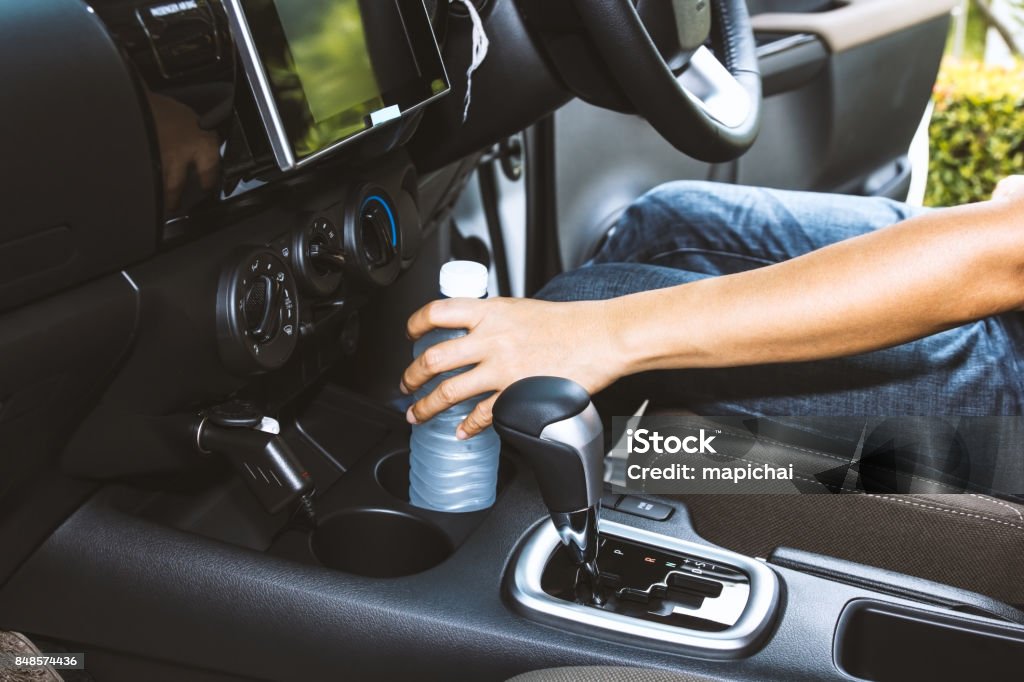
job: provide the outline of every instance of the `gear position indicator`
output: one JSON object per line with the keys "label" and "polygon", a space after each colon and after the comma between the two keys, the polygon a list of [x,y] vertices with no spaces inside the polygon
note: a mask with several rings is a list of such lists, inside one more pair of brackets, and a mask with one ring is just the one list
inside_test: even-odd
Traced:
{"label": "gear position indicator", "polygon": [[[601,535],[600,547],[602,584],[607,594],[603,609],[648,621],[712,632],[724,630],[738,621],[748,600],[749,590],[749,577],[740,570],[699,557],[673,553],[614,537]],[[544,589],[554,597],[571,600],[573,585],[572,568],[560,553],[552,559],[544,576]]]}

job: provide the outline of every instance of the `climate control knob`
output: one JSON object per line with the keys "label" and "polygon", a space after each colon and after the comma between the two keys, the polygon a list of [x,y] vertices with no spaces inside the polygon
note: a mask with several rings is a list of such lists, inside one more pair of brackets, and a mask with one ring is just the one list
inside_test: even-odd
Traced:
{"label": "climate control knob", "polygon": [[296,232],[291,245],[291,255],[293,268],[300,280],[303,290],[312,296],[323,297],[332,295],[342,283],[343,271],[347,262],[342,234],[339,228],[335,226],[332,220],[324,216],[313,216]]}
{"label": "climate control knob", "polygon": [[384,287],[393,282],[399,274],[401,266],[402,230],[395,205],[388,193],[378,186],[364,185],[352,194],[345,213],[344,250],[348,259],[346,266],[365,283]]}
{"label": "climate control knob", "polygon": [[249,337],[259,343],[265,343],[271,341],[276,334],[280,323],[278,312],[281,295],[281,285],[276,280],[261,274],[248,284],[243,296],[244,303],[243,312],[246,331]]}
{"label": "climate control knob", "polygon": [[288,265],[272,251],[265,249],[250,249],[237,254],[221,275],[216,312],[218,341],[221,358],[231,371],[241,374],[248,374],[276,369],[284,365],[292,355],[297,343],[299,324],[299,305],[294,277]]}

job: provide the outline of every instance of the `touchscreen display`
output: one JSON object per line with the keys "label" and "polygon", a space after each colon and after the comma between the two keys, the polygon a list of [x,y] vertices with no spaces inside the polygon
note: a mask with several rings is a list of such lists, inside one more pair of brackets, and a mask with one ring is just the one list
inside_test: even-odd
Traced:
{"label": "touchscreen display", "polygon": [[294,76],[303,91],[314,120],[320,123],[342,113],[360,109],[365,113],[382,107],[381,92],[371,62],[358,0],[275,0],[283,32],[292,57],[293,73],[283,73],[279,79],[281,86],[288,86],[287,79]]}
{"label": "touchscreen display", "polygon": [[449,86],[423,0],[231,0],[225,4],[247,48],[240,50],[260,105],[280,166],[287,169],[447,92]]}

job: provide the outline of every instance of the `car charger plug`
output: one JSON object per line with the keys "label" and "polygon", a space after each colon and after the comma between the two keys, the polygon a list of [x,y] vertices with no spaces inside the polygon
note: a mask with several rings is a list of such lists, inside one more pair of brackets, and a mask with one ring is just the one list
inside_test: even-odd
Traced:
{"label": "car charger plug", "polygon": [[205,411],[196,430],[196,447],[204,454],[217,454],[227,458],[265,509],[272,514],[278,513],[297,500],[305,514],[314,525],[316,520],[312,497],[315,491],[313,478],[280,435],[280,427],[276,420],[267,417],[250,402],[233,401]]}

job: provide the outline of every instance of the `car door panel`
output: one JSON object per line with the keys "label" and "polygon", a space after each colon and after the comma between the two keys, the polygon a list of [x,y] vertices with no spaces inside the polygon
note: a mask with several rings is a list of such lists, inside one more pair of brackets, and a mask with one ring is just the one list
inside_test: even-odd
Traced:
{"label": "car door panel", "polygon": [[821,37],[832,53],[839,53],[874,41],[883,36],[899,32],[948,14],[956,4],[955,0],[915,0],[911,2],[895,2],[891,0],[829,0],[810,4],[811,11],[785,11],[792,5],[784,0],[750,0],[749,5],[754,15],[752,19],[754,30],[759,33],[808,33]]}
{"label": "car door panel", "polygon": [[781,34],[761,34],[761,42],[758,52],[762,77],[763,93],[766,98],[785,92],[794,90],[808,83],[827,66],[829,55],[827,48],[819,38],[810,34],[798,33],[793,35]]}
{"label": "car door panel", "polygon": [[559,235],[564,267],[573,267],[582,262],[622,209],[643,192],[663,182],[682,179],[706,179],[798,190],[827,191],[906,199],[913,169],[907,155],[928,103],[945,44],[951,0],[748,0],[755,27],[766,98],[760,137],[748,153],[733,164],[710,166],[682,156],[636,117],[615,114],[575,101],[556,113],[556,167]]}
{"label": "car door panel", "polygon": [[905,155],[928,102],[946,35],[947,21],[944,16],[831,56],[826,69],[805,86],[766,101],[766,126],[756,146],[739,163],[738,179],[741,183],[786,188],[865,194],[867,181],[875,172],[899,161]]}

